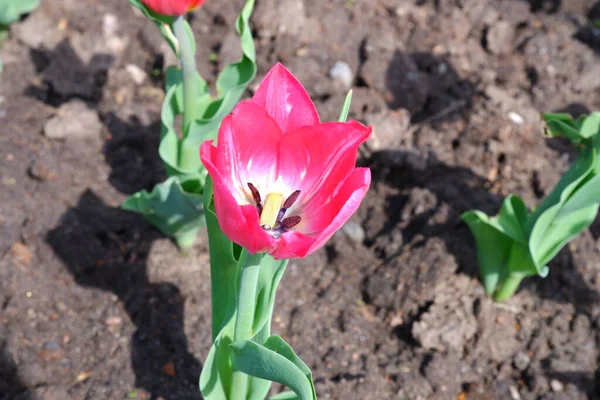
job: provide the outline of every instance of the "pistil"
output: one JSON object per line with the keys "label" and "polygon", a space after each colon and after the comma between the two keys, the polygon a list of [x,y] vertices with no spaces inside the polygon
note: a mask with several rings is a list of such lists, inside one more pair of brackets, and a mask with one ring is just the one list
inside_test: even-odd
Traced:
{"label": "pistil", "polygon": [[278,221],[279,214],[283,204],[284,200],[282,194],[278,193],[269,193],[266,198],[264,202],[263,208],[259,220],[261,227],[267,230],[271,230],[275,225]]}

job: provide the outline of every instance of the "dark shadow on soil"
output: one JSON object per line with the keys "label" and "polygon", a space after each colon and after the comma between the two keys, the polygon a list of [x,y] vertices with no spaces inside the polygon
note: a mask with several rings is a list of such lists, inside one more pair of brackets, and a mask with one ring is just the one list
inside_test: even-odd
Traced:
{"label": "dark shadow on soil", "polygon": [[591,22],[581,27],[573,37],[578,40],[585,44],[597,53],[600,53],[600,28],[594,26]]}
{"label": "dark shadow on soil", "polygon": [[12,356],[6,346],[6,344],[2,338],[0,338],[0,400],[29,400],[31,396],[27,388],[19,379],[17,375],[17,366],[16,366]]}
{"label": "dark shadow on soil", "polygon": [[46,240],[68,268],[78,283],[86,287],[112,292],[119,298],[137,330],[131,340],[131,362],[136,378],[136,385],[149,391],[154,399],[161,397],[166,400],[197,399],[199,395],[197,384],[202,365],[189,351],[184,330],[183,313],[184,299],[177,287],[169,283],[152,283],[148,281],[146,260],[153,241],[160,237],[160,233],[144,220],[141,216],[108,206],[92,192],[88,190],[81,197],[76,206],[71,208],[62,216],[60,224],[47,234]]}
{"label": "dark shadow on soil", "polygon": [[595,397],[591,398],[596,399],[600,394],[600,369],[597,369],[595,373],[572,371],[574,372],[556,372],[548,371],[547,374],[551,379],[555,379],[561,382],[573,384],[585,392]]}
{"label": "dark shadow on soil", "polygon": [[562,0],[523,0],[530,4],[531,10],[533,12],[538,12],[555,13],[559,11],[562,4]]}
{"label": "dark shadow on soil", "polygon": [[461,78],[451,64],[442,57],[429,53],[420,52],[414,53],[404,53],[396,51],[387,69],[386,76],[386,85],[392,97],[388,101],[388,106],[392,109],[405,108],[411,113],[411,122],[418,123],[440,122],[450,120],[470,110],[472,106],[472,98],[475,93],[475,86],[467,80]]}
{"label": "dark shadow on soil", "polygon": [[104,146],[105,161],[111,166],[109,181],[116,189],[125,194],[132,194],[143,189],[151,191],[155,184],[163,181],[166,177],[163,163],[157,151],[160,141],[160,120],[144,127],[136,118],[128,122],[121,121],[114,113],[107,113],[102,119],[111,137]]}
{"label": "dark shadow on soil", "polygon": [[[401,215],[408,199],[404,194],[387,199],[387,208],[384,213],[388,216],[388,224],[372,238],[367,238],[367,244],[378,236],[389,235],[399,228],[402,236],[402,243],[411,243],[415,246],[429,238],[438,237],[444,241],[449,252],[453,254],[459,266],[458,271],[479,278],[475,242],[469,229],[460,219],[460,215],[467,210],[476,209],[491,215],[496,215],[504,198],[489,192],[490,183],[467,168],[459,167],[451,167],[439,162],[433,164],[424,170],[415,171],[405,167],[397,169],[383,168],[377,164],[377,153],[373,158],[373,180],[380,180],[391,186],[405,189],[416,188],[425,189],[435,194],[435,203],[425,211],[417,212],[407,218]],[[524,280],[520,290],[530,290],[542,298],[561,303],[572,303],[578,313],[589,314],[590,308],[600,300],[598,292],[589,286],[576,268],[570,251],[566,245],[550,264],[550,275],[544,279],[533,277]],[[436,216],[445,208],[445,223],[436,222]]]}
{"label": "dark shadow on soil", "polygon": [[581,26],[577,33],[573,36],[578,40],[582,42],[587,45],[597,53],[600,53],[600,27],[597,22],[600,21],[600,1],[597,1],[588,11],[587,15],[589,22],[585,25]]}
{"label": "dark shadow on soil", "polygon": [[67,39],[60,42],[52,51],[30,50],[30,57],[38,73],[41,74],[44,86],[37,86],[31,85],[26,89],[25,95],[35,98],[49,105],[56,107],[74,98],[80,98],[90,102],[98,102],[101,98],[102,90],[107,78],[107,72],[114,60],[111,55],[103,54],[95,54],[87,65],[78,56]]}

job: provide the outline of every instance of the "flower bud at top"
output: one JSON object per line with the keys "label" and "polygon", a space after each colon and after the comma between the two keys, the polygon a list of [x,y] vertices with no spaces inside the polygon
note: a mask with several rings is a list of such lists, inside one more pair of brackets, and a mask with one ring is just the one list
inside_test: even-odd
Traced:
{"label": "flower bud at top", "polygon": [[197,7],[201,5],[206,0],[142,0],[142,3],[148,7],[151,10],[159,14],[167,16],[179,16],[184,14],[190,10]]}

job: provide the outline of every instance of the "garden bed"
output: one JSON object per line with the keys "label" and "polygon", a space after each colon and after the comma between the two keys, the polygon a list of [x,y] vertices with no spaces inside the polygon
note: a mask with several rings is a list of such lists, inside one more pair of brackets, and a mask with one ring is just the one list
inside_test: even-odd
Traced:
{"label": "garden bed", "polygon": [[[286,65],[308,89],[325,121],[336,119],[350,85],[355,91],[350,117],[375,126],[375,134],[361,150],[360,164],[372,168],[373,186],[355,217],[318,254],[290,262],[277,302],[273,330],[289,342],[313,371],[319,397],[337,399],[541,399],[600,399],[600,299],[600,226],[598,222],[571,243],[552,261],[548,278],[528,278],[517,295],[502,305],[488,300],[478,279],[474,240],[459,215],[473,207],[495,215],[507,193],[518,193],[532,208],[547,194],[576,155],[568,143],[544,138],[539,112],[567,111],[575,114],[600,109],[600,42],[590,20],[600,19],[600,3],[594,1],[444,0],[437,1],[357,0],[259,0],[253,17],[260,79],[277,60]],[[96,1],[52,0],[14,26],[0,53],[4,66],[0,82],[0,399],[199,399],[198,377],[210,344],[210,285],[206,236],[185,255],[141,217],[118,209],[124,197],[166,179],[157,151],[164,66],[175,62],[154,26],[122,0]],[[197,57],[201,73],[211,81],[222,64],[240,57],[233,24],[243,1],[209,1],[193,14],[191,23],[200,41]],[[347,63],[347,67],[330,73],[337,61]]]}

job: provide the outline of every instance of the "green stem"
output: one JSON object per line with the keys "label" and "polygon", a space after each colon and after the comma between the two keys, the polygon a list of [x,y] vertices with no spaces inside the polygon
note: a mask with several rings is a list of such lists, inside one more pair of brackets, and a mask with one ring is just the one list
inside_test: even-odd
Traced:
{"label": "green stem", "polygon": [[519,286],[521,282],[526,276],[521,273],[509,273],[509,274],[500,285],[496,292],[494,296],[494,300],[499,301],[504,301],[511,297],[515,293]]}
{"label": "green stem", "polygon": [[[237,301],[237,308],[233,342],[244,340],[248,340],[254,335],[253,328],[256,304],[256,292],[261,263],[263,256],[262,252],[254,255],[249,255],[244,249],[241,258],[242,269],[238,272],[240,275],[240,280]],[[233,371],[230,400],[246,400],[248,385],[248,376],[240,371]]]}
{"label": "green stem", "polygon": [[194,38],[188,34],[187,23],[183,16],[179,16],[173,24],[173,30],[179,44],[179,55],[182,72],[183,98],[183,123],[182,136],[179,142],[180,146],[178,165],[186,167],[180,164],[186,160],[182,160],[182,147],[183,140],[187,137],[187,133],[191,124],[197,117],[196,97],[198,93],[197,80],[195,76],[197,73],[195,58],[195,46],[192,42]]}

